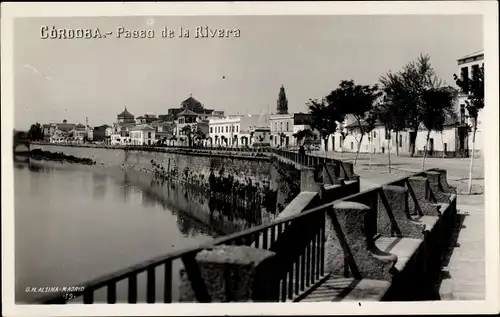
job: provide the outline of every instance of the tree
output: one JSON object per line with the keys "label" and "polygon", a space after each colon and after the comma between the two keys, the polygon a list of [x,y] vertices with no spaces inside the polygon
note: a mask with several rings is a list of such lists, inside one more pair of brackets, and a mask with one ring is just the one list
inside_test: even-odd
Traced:
{"label": "tree", "polygon": [[221,140],[224,144],[225,142],[226,147],[227,145],[227,138],[223,135],[221,136]]}
{"label": "tree", "polygon": [[284,145],[283,144],[283,140],[286,138],[286,134],[282,132],[278,134],[280,142],[279,143],[280,146]]}
{"label": "tree", "polygon": [[400,84],[399,96],[397,98],[403,107],[404,114],[406,119],[405,126],[413,131],[410,135],[410,153],[412,157],[415,152],[415,143],[418,131],[426,112],[426,107],[423,100],[425,92],[430,89],[440,88],[441,82],[437,77],[434,70],[431,65],[429,55],[421,54],[416,62],[411,62],[403,67],[403,71],[399,72]]}
{"label": "tree", "polygon": [[184,136],[185,134],[188,139],[188,146],[191,147],[192,145],[192,139],[193,133],[191,125],[185,125],[181,130],[181,131]]}
{"label": "tree", "polygon": [[373,107],[368,113],[366,120],[365,132],[366,132],[368,137],[369,143],[369,153],[370,151],[369,158],[369,169],[371,169],[372,157],[373,152],[372,148],[372,143],[373,139],[371,133],[375,127],[377,121],[379,116],[378,112],[376,107]]}
{"label": "tree", "polygon": [[43,140],[44,136],[44,134],[42,126],[38,122],[36,123],[31,125],[31,126],[28,132],[28,136],[29,140],[34,141],[38,141]]}
{"label": "tree", "polygon": [[[379,111],[380,115],[379,118],[386,128],[389,127],[392,131],[396,133],[396,153],[399,157],[399,133],[405,130],[406,126],[406,114],[405,112],[407,108],[406,101],[407,94],[404,88],[402,79],[400,75],[389,72],[384,76],[379,79],[382,85],[382,89],[384,94],[383,100],[383,104]],[[385,121],[390,120],[390,123]]]}
{"label": "tree", "polygon": [[343,113],[339,111],[336,104],[328,102],[326,98],[319,100],[309,100],[308,104],[309,112],[311,115],[311,122],[310,124],[312,129],[316,130],[324,141],[325,147],[325,156],[328,149],[328,140],[330,136],[336,132],[338,122],[343,122],[345,117]]}
{"label": "tree", "polygon": [[312,142],[312,140],[315,140],[317,136],[316,135],[311,129],[308,128],[295,132],[293,135],[296,139],[298,144],[302,142],[302,145],[306,145],[310,146],[310,145]]}
{"label": "tree", "polygon": [[456,99],[456,91],[451,87],[444,87],[440,88],[435,88],[424,91],[422,98],[422,117],[421,119],[424,126],[427,130],[426,143],[421,169],[424,170],[425,165],[425,161],[428,151],[430,134],[432,130],[439,132],[443,131],[443,126],[447,117],[452,117],[454,110],[454,103]]}
{"label": "tree", "polygon": [[472,152],[469,170],[468,193],[472,194],[472,174],[474,161],[475,139],[477,128],[477,124],[479,112],[484,108],[484,65],[480,67],[474,68],[473,67],[472,78],[467,81],[459,78],[455,73],[453,78],[456,80],[456,84],[460,87],[463,93],[467,94],[466,107],[470,118],[472,122],[472,131],[473,135],[472,142]]}
{"label": "tree", "polygon": [[206,135],[205,134],[201,129],[200,127],[197,127],[195,132],[194,135],[194,139],[196,140],[198,144],[202,141],[206,139]]}
{"label": "tree", "polygon": [[306,128],[295,133],[293,135],[297,140],[298,143],[302,142],[302,140],[306,143],[316,138],[316,134],[310,129]]}
{"label": "tree", "polygon": [[367,133],[367,125],[365,124],[371,110],[373,109],[375,101],[380,97],[381,93],[379,90],[377,85],[372,86],[366,85],[356,85],[353,80],[344,80],[340,82],[339,88],[333,91],[326,97],[328,104],[334,107],[340,113],[347,115],[352,115],[356,121],[358,125],[360,136],[358,143],[357,152],[354,165],[356,165],[364,135]]}

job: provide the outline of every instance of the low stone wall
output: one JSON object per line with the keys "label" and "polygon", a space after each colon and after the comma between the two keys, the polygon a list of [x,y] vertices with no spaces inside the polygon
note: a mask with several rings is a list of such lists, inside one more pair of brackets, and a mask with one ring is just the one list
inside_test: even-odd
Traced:
{"label": "low stone wall", "polygon": [[[347,278],[359,282],[347,284],[345,289],[322,289],[324,299],[333,296],[327,300],[363,300],[365,296],[391,301],[406,300],[434,300],[433,286],[438,278],[443,258],[451,243],[451,234],[455,224],[456,210],[456,194],[454,189],[448,185],[445,170],[429,170],[387,184],[383,186],[337,199],[336,194],[343,184],[323,186],[319,193],[304,191],[297,197],[308,209],[328,200],[327,196],[336,201],[317,207],[315,211],[290,217],[290,213],[279,224],[279,232],[276,238],[273,228],[272,239],[266,238],[272,245],[262,247],[262,240],[251,245],[258,251],[251,251],[253,262],[247,258],[222,261],[208,255],[222,252],[239,255],[250,247],[245,246],[215,247],[206,251],[207,256],[197,257],[198,264],[202,269],[204,277],[210,281],[216,276],[225,282],[210,285],[209,296],[212,301],[279,301],[276,275],[293,277],[293,283],[301,273],[289,261],[298,261],[293,257],[303,254],[305,245],[300,233],[310,235],[319,218],[314,215],[323,215],[325,221],[323,238],[324,256],[324,273],[331,280],[343,281]],[[294,296],[294,300],[301,300],[314,293],[325,279],[321,280],[299,296]],[[184,272],[184,294],[191,294],[186,288],[189,273]],[[236,286],[240,288],[237,296],[229,294]],[[196,301],[196,297],[186,295],[187,301]],[[263,279],[268,282],[267,288],[262,286]],[[312,243],[313,249],[318,248],[317,244]],[[322,253],[315,253],[319,260]]]}
{"label": "low stone wall", "polygon": [[430,170],[410,177],[395,181],[380,187],[340,199],[333,206],[333,210],[327,215],[326,244],[334,246],[327,248],[326,262],[331,274],[340,278],[351,277],[362,279],[382,280],[391,283],[389,288],[380,290],[383,300],[425,300],[433,299],[432,288],[437,281],[443,256],[450,245],[451,233],[455,224],[456,208],[456,191],[448,185],[446,179],[446,170]]}

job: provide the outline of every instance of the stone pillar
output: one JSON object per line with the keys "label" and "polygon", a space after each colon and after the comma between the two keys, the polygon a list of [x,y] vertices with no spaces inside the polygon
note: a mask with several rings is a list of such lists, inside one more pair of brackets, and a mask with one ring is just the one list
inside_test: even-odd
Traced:
{"label": "stone pillar", "polygon": [[440,216],[439,208],[428,201],[429,194],[429,186],[427,177],[418,176],[408,177],[408,189],[412,194],[409,200],[409,204],[410,210],[415,210],[415,214],[421,215]]}
{"label": "stone pillar", "polygon": [[408,191],[405,187],[389,185],[382,187],[382,198],[379,202],[379,209],[377,223],[378,232],[383,236],[392,237],[406,237],[420,239],[424,238],[425,225],[416,223],[411,219],[408,208]]}
{"label": "stone pillar", "polygon": [[[272,274],[273,267],[272,262],[276,253],[267,250],[245,246],[217,246],[211,249],[206,249],[198,253],[195,258],[201,278],[201,288],[205,288],[210,298],[210,302],[246,302],[255,300],[262,301],[278,301],[277,292],[270,287],[270,283],[265,283],[270,281]],[[194,280],[196,273],[188,272],[183,268],[180,272],[180,302],[197,302],[197,301],[190,278]]]}
{"label": "stone pillar", "polygon": [[436,202],[441,203],[449,203],[450,201],[450,194],[444,192],[442,187],[441,184],[441,173],[436,171],[428,171],[426,174],[429,181],[429,185],[430,189],[436,200]]}
{"label": "stone pillar", "polygon": [[353,177],[354,173],[353,169],[353,165],[352,163],[344,162],[340,162],[339,171],[340,178],[343,178],[347,180],[351,180]]}
{"label": "stone pillar", "polygon": [[301,192],[303,191],[318,192],[320,191],[320,185],[316,183],[314,175],[315,171],[315,169],[314,168],[306,167],[302,167],[301,170],[301,177],[300,184]]}
{"label": "stone pillar", "polygon": [[442,188],[445,193],[456,194],[456,188],[449,185],[447,181],[447,171],[444,169],[434,169],[434,171],[439,172],[441,175],[440,180]]}
{"label": "stone pillar", "polygon": [[333,164],[324,164],[323,167],[323,184],[328,185],[338,184],[337,178],[335,172],[336,166]]}
{"label": "stone pillar", "polygon": [[397,260],[397,256],[380,250],[375,246],[374,239],[375,232],[371,232],[372,224],[368,224],[367,215],[374,212],[367,206],[359,203],[353,202],[340,201],[335,203],[332,208],[327,213],[325,231],[325,272],[331,272],[333,276],[342,277],[353,277],[359,279],[364,278],[391,281],[392,277],[391,271],[394,265]]}

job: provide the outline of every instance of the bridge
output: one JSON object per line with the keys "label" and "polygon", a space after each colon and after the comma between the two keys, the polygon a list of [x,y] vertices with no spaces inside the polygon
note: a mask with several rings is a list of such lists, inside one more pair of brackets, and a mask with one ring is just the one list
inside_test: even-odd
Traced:
{"label": "bridge", "polygon": [[[403,178],[360,193],[360,179],[354,173],[351,163],[310,155],[303,155],[278,149],[252,149],[246,153],[268,155],[293,162],[301,168],[301,192],[273,222],[213,240],[199,246],[170,253],[84,283],[84,289],[71,293],[70,297],[59,294],[37,299],[35,303],[66,304],[69,297],[92,305],[96,293],[105,291],[105,303],[123,302],[130,303],[142,302],[139,297],[143,294],[147,303],[164,302],[277,302],[367,300],[386,301],[436,299],[433,287],[438,279],[446,250],[453,244],[452,232],[456,216],[456,192],[447,182],[446,170],[432,169]],[[146,274],[145,293],[141,294],[138,279],[141,274]],[[204,148],[199,151],[246,151],[232,149]],[[118,287],[125,287],[126,298],[118,298]],[[178,279],[180,283],[173,283],[173,279]]]}
{"label": "bridge", "polygon": [[30,148],[30,140],[29,140],[27,135],[25,132],[17,131],[18,132],[14,132],[13,139],[13,149],[15,153],[18,146],[23,145],[28,148],[28,152]]}

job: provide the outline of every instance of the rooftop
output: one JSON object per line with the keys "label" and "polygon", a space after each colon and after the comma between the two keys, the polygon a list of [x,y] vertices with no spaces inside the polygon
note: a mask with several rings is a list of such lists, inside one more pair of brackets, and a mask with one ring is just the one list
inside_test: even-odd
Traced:
{"label": "rooftop", "polygon": [[182,112],[178,113],[177,117],[178,116],[198,116],[198,114],[188,109],[183,110]]}
{"label": "rooftop", "polygon": [[125,106],[124,112],[123,110],[120,114],[119,113],[117,117],[120,118],[134,118],[134,115],[129,112]]}
{"label": "rooftop", "polygon": [[464,56],[457,59],[457,60],[461,60],[469,58],[474,57],[481,55],[484,55],[484,49],[477,51]]}
{"label": "rooftop", "polygon": [[156,130],[149,125],[138,125],[136,126],[131,128],[130,131],[137,131],[152,130]]}

